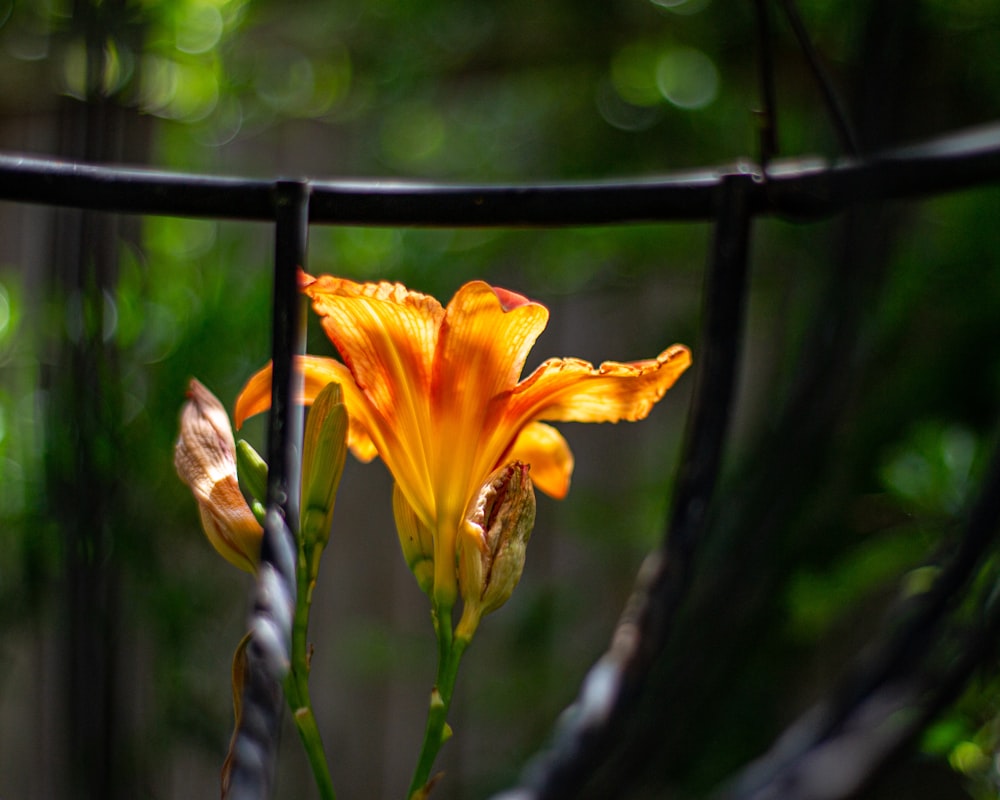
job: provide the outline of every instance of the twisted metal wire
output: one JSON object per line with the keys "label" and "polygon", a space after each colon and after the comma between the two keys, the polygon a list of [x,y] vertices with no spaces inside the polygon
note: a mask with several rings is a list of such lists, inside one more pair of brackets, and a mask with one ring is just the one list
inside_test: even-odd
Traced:
{"label": "twisted metal wire", "polygon": [[296,547],[301,479],[302,407],[294,402],[301,377],[292,368],[294,356],[305,350],[305,317],[298,287],[298,270],[305,265],[308,229],[309,185],[305,182],[279,181],[274,190],[274,211],[276,219],[272,346],[273,369],[272,400],[268,432],[268,493],[262,550],[250,627],[253,635],[247,650],[246,681],[242,699],[243,713],[233,741],[233,764],[227,796],[231,800],[266,800],[271,794],[283,703],[282,683],[289,669],[292,626],[296,599]]}

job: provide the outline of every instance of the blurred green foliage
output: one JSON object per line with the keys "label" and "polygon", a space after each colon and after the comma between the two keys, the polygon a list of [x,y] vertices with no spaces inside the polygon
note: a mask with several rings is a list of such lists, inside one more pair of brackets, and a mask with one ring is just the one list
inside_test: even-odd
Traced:
{"label": "blurred green foliage", "polygon": [[[503,4],[455,0],[124,0],[88,3],[0,1],[1,141],[4,148],[56,153],[59,107],[87,98],[87,49],[80,7],[93,10],[104,55],[99,91],[140,119],[152,166],[246,175],[520,181],[650,175],[756,157],[759,128],[753,6],[696,0],[517,0]],[[797,454],[803,465],[767,494],[784,502],[744,584],[754,590],[741,659],[724,658],[726,627],[693,635],[694,651],[674,656],[702,679],[715,705],[695,694],[665,717],[695,722],[663,774],[643,776],[650,784],[700,792],[766,747],[790,716],[825,687],[898,594],[922,590],[953,541],[991,448],[1000,387],[996,318],[1000,303],[1000,189],[995,187],[894,206],[875,256],[879,283],[860,299],[854,358],[826,378],[843,404],[823,445]],[[209,764],[224,754],[229,716],[227,651],[240,639],[246,584],[223,567],[200,538],[194,505],[172,473],[170,457],[185,380],[195,374],[227,403],[268,354],[271,234],[265,225],[144,217],[139,243],[122,242],[116,286],[104,299],[102,335],[118,353],[122,398],[121,506],[114,552],[125,582],[124,631],[142,631],[148,695],[137,758],[151,776],[165,774],[158,755],[195,745]],[[682,399],[644,427],[569,433],[579,460],[573,493],[564,505],[543,504],[525,582],[470,655],[461,727],[473,729],[451,796],[479,796],[506,783],[545,736],[606,639],[642,555],[661,533],[680,436]],[[480,276],[546,301],[554,315],[538,355],[578,355],[595,361],[649,356],[676,340],[698,347],[699,291],[710,226],[700,224],[559,230],[428,230],[324,227],[311,230],[310,270],[400,281],[445,300],[465,280]],[[803,16],[867,142],[877,147],[1000,117],[1000,7],[989,0],[928,0],[907,4],[801,0]],[[0,262],[0,634],[10,642],[33,625],[53,626],[62,547],[43,473],[43,453],[66,434],[43,425],[51,353],[82,319],[49,293],[42,220]],[[805,226],[771,219],[757,225],[743,389],[719,514],[741,509],[738,490],[797,442],[766,446],[810,353],[810,337],[830,297],[849,223],[839,219]],[[314,635],[344,642],[328,662],[374,693],[396,678],[421,688],[430,670],[414,652],[421,629],[393,629],[391,608]],[[781,154],[836,155],[838,145],[791,31],[773,15]],[[995,779],[998,684],[983,680],[925,739],[924,749],[985,788]],[[735,556],[722,538],[709,548],[706,573]],[[0,642],[0,689],[20,656]],[[624,441],[615,462],[603,463],[612,441]],[[351,737],[330,722],[335,748]],[[330,352],[314,325],[311,349]],[[392,543],[391,530],[365,531]]]}

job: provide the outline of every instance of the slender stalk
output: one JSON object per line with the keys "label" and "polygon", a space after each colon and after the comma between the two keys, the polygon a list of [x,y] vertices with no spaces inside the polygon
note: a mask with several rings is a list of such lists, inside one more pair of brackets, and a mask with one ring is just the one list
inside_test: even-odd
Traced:
{"label": "slender stalk", "polygon": [[304,695],[289,686],[298,682],[299,677],[294,671],[289,674],[285,687],[287,700],[296,726],[321,796],[325,800],[337,800],[326,758],[321,736],[316,722],[307,688]]}
{"label": "slender stalk", "polygon": [[[284,686],[287,701],[313,773],[322,800],[337,800],[320,732],[313,712],[309,688],[310,661],[308,647],[308,625],[314,582],[305,564],[306,558],[300,547],[300,563],[297,571],[298,589],[292,633],[291,664]],[[313,554],[315,562],[319,556],[318,552]]]}
{"label": "slender stalk", "polygon": [[426,795],[424,790],[430,779],[433,766],[441,747],[451,734],[447,722],[459,666],[462,656],[470,640],[465,637],[454,637],[452,630],[452,607],[438,606],[433,613],[435,628],[438,640],[438,664],[435,685],[431,694],[424,739],[407,796],[411,800],[422,800]]}
{"label": "slender stalk", "polygon": [[771,31],[767,6],[767,0],[755,0],[756,31],[757,41],[757,58],[762,107],[759,113],[760,125],[759,132],[760,162],[765,171],[773,157],[779,153],[777,126],[777,115]]}
{"label": "slender stalk", "polygon": [[861,148],[858,137],[821,56],[811,39],[794,0],[779,0],[781,5],[797,39],[822,95],[829,115],[842,148],[853,156],[859,156]]}

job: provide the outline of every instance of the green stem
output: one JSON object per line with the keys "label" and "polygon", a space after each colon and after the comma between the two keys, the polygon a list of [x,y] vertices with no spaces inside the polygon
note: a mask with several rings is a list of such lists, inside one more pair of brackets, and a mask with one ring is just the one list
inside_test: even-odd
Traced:
{"label": "green stem", "polygon": [[321,797],[325,800],[337,800],[326,758],[321,736],[312,709],[307,689],[305,696],[289,690],[289,684],[296,682],[298,677],[290,672],[286,685],[286,695],[293,719],[302,742]]}
{"label": "green stem", "polygon": [[284,683],[286,698],[312,770],[322,800],[337,800],[319,729],[313,712],[309,689],[309,678],[308,625],[312,599],[313,581],[305,564],[306,559],[301,552],[298,574],[298,591],[293,625],[290,669]]}
{"label": "green stem", "polygon": [[463,637],[453,637],[451,622],[451,607],[440,606],[435,609],[434,620],[438,641],[439,651],[436,681],[431,696],[423,743],[407,796],[411,800],[426,796],[420,793],[428,783],[435,760],[442,746],[452,733],[447,726],[447,718],[451,703],[459,666],[463,654],[470,640]]}

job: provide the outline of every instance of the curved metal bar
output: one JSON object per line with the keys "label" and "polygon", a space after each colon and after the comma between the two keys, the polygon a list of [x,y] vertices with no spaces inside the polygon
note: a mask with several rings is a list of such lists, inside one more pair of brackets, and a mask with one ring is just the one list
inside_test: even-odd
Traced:
{"label": "curved metal bar", "polygon": [[[521,185],[460,185],[372,180],[311,181],[310,223],[317,224],[460,227],[567,226],[661,221],[712,220],[722,198],[724,177],[734,171],[763,176],[759,165],[742,164],[636,179]],[[776,160],[767,166],[768,181],[756,183],[748,190],[748,208],[752,214],[778,214],[810,219],[832,214],[860,200],[915,197],[987,184],[1000,180],[1000,125],[1000,121],[976,130],[931,140],[917,146],[885,151],[864,160],[849,159],[831,163],[816,159]],[[0,199],[128,213],[269,221],[276,219],[272,195],[280,182],[102,166],[0,153]]]}
{"label": "curved metal bar", "polygon": [[275,187],[274,206],[276,221],[272,348],[273,367],[272,398],[268,435],[268,506],[254,606],[250,622],[253,635],[247,650],[246,682],[243,697],[243,713],[232,751],[233,765],[227,797],[236,800],[266,800],[271,794],[283,702],[282,683],[289,667],[292,628],[296,596],[296,538],[298,530],[303,407],[294,403],[300,378],[292,369],[293,358],[305,350],[305,318],[302,298],[298,291],[298,270],[305,266],[308,229],[309,185],[304,182],[281,182]]}
{"label": "curved metal bar", "polygon": [[647,558],[636,581],[636,587],[616,627],[608,650],[589,671],[576,701],[565,714],[551,749],[531,764],[521,786],[499,796],[496,800],[549,800],[577,797],[580,789],[599,766],[623,720],[638,701],[649,668],[665,646],[674,616],[689,586],[695,552],[718,475],[738,375],[745,306],[751,214],[748,202],[753,183],[750,175],[726,176],[706,281],[704,326],[692,410],[681,460],[682,468],[675,485],[672,517],[662,545]]}

